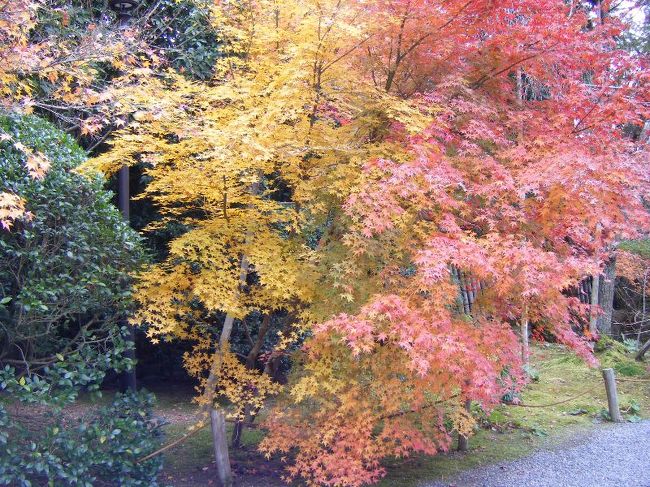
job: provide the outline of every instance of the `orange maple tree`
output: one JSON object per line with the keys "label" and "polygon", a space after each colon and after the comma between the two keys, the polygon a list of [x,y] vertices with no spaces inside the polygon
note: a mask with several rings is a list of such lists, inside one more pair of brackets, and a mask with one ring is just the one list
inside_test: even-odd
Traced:
{"label": "orange maple tree", "polygon": [[[356,50],[351,72],[387,95],[404,100],[429,120],[424,128],[415,132],[387,112],[383,126],[369,134],[365,143],[392,142],[406,151],[366,160],[358,184],[345,199],[339,230],[347,249],[345,269],[356,269],[342,286],[356,306],[313,327],[313,336],[303,348],[304,365],[290,389],[290,397],[266,420],[271,434],[261,444],[266,453],[296,451],[295,461],[288,468],[289,478],[301,477],[311,485],[358,485],[376,481],[384,474],[381,458],[420,452],[433,454],[450,446],[450,427],[466,434],[473,422],[461,406],[469,399],[488,409],[507,391],[524,383],[515,324],[532,322],[594,363],[588,341],[574,331],[572,317],[586,310],[562,291],[600,268],[612,243],[650,228],[643,202],[648,190],[648,151],[623,133],[624,123],[641,125],[648,116],[648,61],[617,49],[615,38],[626,28],[609,10],[609,2],[586,3],[553,1],[452,0],[444,2],[389,0],[362,4],[373,16],[364,45]],[[470,316],[460,314],[455,306],[458,290],[451,280],[450,265],[469,273],[484,283],[480,304]],[[359,281],[376,283],[372,294]],[[327,235],[320,244],[327,249]]]}
{"label": "orange maple tree", "polygon": [[[116,25],[106,22],[101,25],[91,24],[81,33],[72,34],[65,31],[69,21],[69,5],[60,6],[32,0],[3,1],[0,5],[0,111],[9,113],[16,112],[30,114],[37,109],[83,136],[94,133],[113,122],[112,113],[116,111],[110,93],[97,80],[101,63],[111,64],[114,69],[137,65],[138,61],[132,54],[143,47],[130,30],[118,30]],[[10,192],[0,192],[0,227],[8,230],[14,220],[29,216],[25,211],[23,200]],[[24,153],[27,167],[32,177],[41,178],[50,165],[44,154],[29,150],[13,140],[8,134],[0,129],[0,139],[12,142],[15,148]],[[53,23],[61,32],[57,35],[42,25],[43,17],[51,16],[59,20]]]}

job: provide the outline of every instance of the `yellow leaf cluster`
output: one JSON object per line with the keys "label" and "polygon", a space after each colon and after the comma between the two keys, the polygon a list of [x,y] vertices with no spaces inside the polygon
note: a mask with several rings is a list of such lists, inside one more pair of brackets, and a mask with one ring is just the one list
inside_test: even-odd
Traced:
{"label": "yellow leaf cluster", "polygon": [[[141,197],[153,200],[164,217],[149,229],[164,227],[168,222],[182,223],[188,230],[170,244],[168,257],[141,275],[135,296],[140,305],[133,321],[148,323],[148,333],[153,339],[174,337],[196,340],[196,350],[186,357],[186,365],[198,376],[210,369],[209,352],[224,314],[241,320],[253,312],[268,314],[283,311],[296,318],[292,329],[281,333],[276,350],[287,350],[314,322],[323,321],[338,312],[354,310],[381,286],[382,263],[396,244],[355,256],[341,238],[350,222],[341,206],[365,179],[361,168],[375,158],[389,157],[396,161],[406,157],[401,142],[384,138],[389,124],[399,124],[407,134],[422,130],[430,113],[378,89],[355,73],[355,54],[368,41],[364,5],[332,0],[283,1],[263,0],[254,3],[220,2],[213,7],[212,20],[219,31],[223,52],[210,82],[194,82],[174,72],[126,74],[111,90],[122,120],[129,121],[111,140],[111,150],[90,161],[84,170],[114,172],[123,165],[141,164],[150,181]],[[247,395],[246,384],[254,383],[261,397],[277,391],[228,355],[222,364],[221,393],[234,402],[259,401]],[[340,357],[317,362],[311,376],[300,381],[292,394],[299,402],[319,388],[331,395],[345,389],[350,377],[331,373]]]}

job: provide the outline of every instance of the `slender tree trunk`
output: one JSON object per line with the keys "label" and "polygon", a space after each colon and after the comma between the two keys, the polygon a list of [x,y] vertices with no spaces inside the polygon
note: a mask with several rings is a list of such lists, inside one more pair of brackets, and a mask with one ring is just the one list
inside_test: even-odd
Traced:
{"label": "slender tree trunk", "polygon": [[526,306],[523,313],[520,324],[521,330],[521,336],[522,346],[521,351],[522,357],[522,361],[525,367],[529,367],[529,328],[528,307]]}
{"label": "slender tree trunk", "polygon": [[214,396],[218,379],[223,361],[223,354],[227,351],[229,339],[232,329],[234,318],[232,315],[228,314],[225,319],[218,347],[213,356],[213,361],[208,379],[207,379],[203,397],[203,411],[204,415],[209,415],[211,424],[213,445],[218,478],[222,487],[231,487],[233,483],[231,468],[229,459],[227,438],[225,428],[225,419],[223,411],[214,406]]}
{"label": "slender tree trunk", "polygon": [[[637,346],[641,346],[641,336],[644,326],[646,322],[647,296],[647,288],[648,274],[650,269],[646,268],[644,272],[642,288],[642,298],[641,323],[638,330],[637,339]],[[639,355],[637,355],[637,359],[641,358],[645,352],[641,353],[641,350]],[[643,350],[643,347],[640,349]]]}
{"label": "slender tree trunk", "polygon": [[[526,303],[520,322],[521,344],[521,354],[524,367],[529,368],[529,327],[528,306]],[[523,107],[525,97],[524,76],[523,69],[519,66],[516,71],[516,100],[517,104],[520,108]],[[520,142],[523,142],[524,132],[524,121],[521,119],[519,129],[518,138]]]}
{"label": "slender tree trunk", "polygon": [[[125,351],[125,357],[131,360],[133,364],[132,368],[123,372],[121,378],[123,391],[129,390],[135,392],[137,389],[137,384],[135,364],[136,360],[135,341],[135,328],[129,324],[127,316],[121,318],[122,326],[126,327],[128,334],[128,341],[132,342],[133,348]],[[120,168],[118,175],[118,207],[125,221],[130,225],[130,187],[129,183],[130,173],[129,166],[125,165]]]}
{"label": "slender tree trunk", "polygon": [[471,313],[471,304],[469,295],[467,291],[466,281],[464,271],[463,273],[459,268],[458,272],[459,276],[459,282],[461,294],[463,302],[463,306],[465,314],[470,315]]}
{"label": "slender tree trunk", "polygon": [[231,446],[235,449],[239,449],[241,445],[241,441],[244,429],[244,421],[249,417],[249,413],[248,408],[244,414],[244,419],[238,419],[234,425],[231,438]]}
{"label": "slender tree trunk", "polygon": [[[524,78],[523,69],[519,67],[516,72],[516,80],[517,100],[517,104],[520,108],[523,107],[524,98],[525,98]],[[524,122],[522,118],[519,125],[519,132],[518,137],[521,143],[523,141],[524,127]]]}
{"label": "slender tree trunk", "polygon": [[597,327],[598,315],[595,308],[599,305],[598,297],[599,299],[600,278],[600,274],[596,274],[592,276],[592,284],[590,301],[589,326],[589,332],[593,337],[597,332]]}
{"label": "slender tree trunk", "polygon": [[585,278],[579,284],[578,292],[579,296],[578,296],[581,303],[585,304],[589,304],[590,300],[590,280]]}
{"label": "slender tree trunk", "polygon": [[616,267],[616,259],[613,255],[606,265],[601,279],[598,300],[603,312],[597,319],[597,328],[600,333],[607,335],[612,335],[612,318],[615,287]]}
{"label": "slender tree trunk", "polygon": [[[463,435],[459,433],[458,438],[458,443],[457,450],[461,452],[465,452],[468,451],[469,447],[469,440],[468,436]],[[465,405],[465,410],[469,413],[471,410],[471,400],[466,400]]]}
{"label": "slender tree trunk", "polygon": [[[259,355],[263,346],[265,337],[267,334],[271,324],[271,314],[266,314],[263,319],[254,344],[253,345],[247,356],[246,363],[246,368],[250,370],[254,369]],[[251,411],[247,409],[244,414],[244,418],[237,421],[234,426],[232,436],[231,443],[233,448],[238,448],[240,447],[244,426],[246,420],[251,420]]]}
{"label": "slender tree trunk", "polygon": [[[228,313],[224,321],[218,347],[214,354],[212,366],[207,380],[203,398],[204,410],[209,413],[211,421],[215,458],[219,480],[223,487],[232,487],[233,480],[228,452],[228,444],[225,429],[221,424],[226,422],[223,413],[214,404],[214,396],[223,360],[223,356],[229,349],[230,338],[234,322],[234,316]],[[239,287],[238,293],[244,287],[248,275],[249,263],[246,255],[242,255],[240,264]],[[259,182],[251,184],[250,193],[255,196],[259,191]],[[246,242],[251,235],[246,234]],[[224,213],[227,208],[224,204]]]}
{"label": "slender tree trunk", "polygon": [[233,481],[229,458],[228,446],[225,440],[226,436],[225,419],[223,412],[217,409],[212,409],[210,413],[212,432],[214,451],[217,468],[217,473],[221,487],[232,487]]}
{"label": "slender tree trunk", "polygon": [[452,265],[451,264],[450,271],[452,281],[457,287],[458,291],[456,299],[457,309],[459,313],[463,313],[465,309],[461,282],[460,275],[458,268]]}
{"label": "slender tree trunk", "polygon": [[[228,450],[228,444],[225,429],[225,418],[223,412],[214,406],[214,395],[223,360],[223,355],[229,350],[229,342],[234,322],[234,317],[231,313],[226,315],[218,346],[213,356],[213,360],[209,376],[206,382],[203,398],[203,405],[204,413],[209,413],[212,430],[213,444],[218,477],[222,487],[231,487],[233,482]],[[240,285],[245,284],[248,271],[248,261],[245,255],[241,257],[240,274]]]}

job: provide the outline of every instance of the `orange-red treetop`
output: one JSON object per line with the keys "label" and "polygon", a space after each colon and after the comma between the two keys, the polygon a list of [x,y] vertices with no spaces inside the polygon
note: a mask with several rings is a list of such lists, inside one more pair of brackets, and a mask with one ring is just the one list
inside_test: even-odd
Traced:
{"label": "orange-red treetop", "polygon": [[[517,339],[511,325],[525,318],[594,362],[586,341],[571,328],[585,311],[575,298],[563,296],[564,289],[599,269],[618,239],[636,237],[650,228],[644,200],[649,188],[648,150],[628,135],[650,115],[647,60],[617,49],[615,38],[626,27],[609,13],[609,1],[597,5],[551,0],[501,0],[393,1],[358,2],[368,32],[354,43],[354,71],[378,89],[408,102],[429,120],[423,130],[413,131],[397,117],[386,116],[384,125],[368,134],[366,143],[392,142],[405,152],[371,159],[363,165],[361,181],[345,201],[344,210],[350,223],[343,239],[360,266],[372,262],[357,278],[376,278],[382,285],[356,312],[340,314],[314,328],[314,338],[305,346],[307,374],[293,387],[294,398],[305,405],[269,419],[272,433],[262,446],[269,451],[288,451],[298,444],[299,452],[290,472],[318,485],[359,485],[381,477],[380,457],[449,447],[449,437],[441,423],[445,414],[461,431],[468,420],[460,411],[465,398],[488,407],[521,381]],[[474,317],[460,317],[453,307],[459,289],[451,283],[450,264],[468,272],[485,285]]]}

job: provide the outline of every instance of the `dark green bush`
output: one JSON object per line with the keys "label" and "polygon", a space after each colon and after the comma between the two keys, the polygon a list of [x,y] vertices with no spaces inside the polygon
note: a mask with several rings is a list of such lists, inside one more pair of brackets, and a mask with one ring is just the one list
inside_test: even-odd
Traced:
{"label": "dark green bush", "polygon": [[[109,348],[112,344],[102,342],[110,333],[104,333],[114,326],[116,318],[129,304],[129,290],[127,272],[138,268],[143,256],[138,235],[127,226],[111,203],[111,194],[103,190],[101,178],[89,179],[73,171],[85,158],[85,154],[70,137],[47,122],[34,117],[14,118],[0,116],[0,129],[14,138],[0,142],[0,191],[7,191],[22,197],[33,218],[16,222],[11,231],[0,231],[0,342],[0,362],[42,366],[53,363],[57,354],[73,354],[79,344],[92,341],[95,348]],[[31,178],[25,167],[25,153],[15,147],[16,142],[46,155],[52,166],[43,180]]]}
{"label": "dark green bush", "polygon": [[[123,354],[129,346],[121,320],[131,305],[129,273],[138,269],[144,258],[138,235],[128,227],[111,203],[111,194],[105,191],[100,177],[88,178],[75,171],[86,155],[68,135],[37,117],[0,116],[0,129],[6,135],[0,142],[0,191],[8,191],[23,198],[31,217],[16,221],[10,231],[0,230],[0,484],[21,485],[114,485],[153,486],[161,462],[156,459],[139,465],[134,461],[157,447],[160,440],[160,430],[151,417],[152,397],[146,394],[117,397],[111,406],[79,416],[78,411],[92,408],[72,406],[81,391],[97,391],[108,370],[122,371],[134,365]],[[49,159],[51,166],[43,179],[35,179],[26,172],[25,159],[28,150],[38,151]]]}
{"label": "dark green bush", "polygon": [[[139,464],[137,460],[158,447],[162,437],[161,424],[152,417],[153,395],[144,392],[117,395],[109,406],[94,410],[79,417],[64,413],[65,409],[52,408],[41,414],[35,412],[31,417],[32,421],[27,424],[15,421],[0,402],[0,484],[25,486],[38,485],[76,485],[85,486],[104,485],[127,486],[157,486],[156,478],[163,464],[160,456]],[[8,384],[5,380],[5,390],[22,402],[34,402],[33,393],[48,390],[48,380],[30,381],[12,378]],[[8,368],[1,372],[0,377],[12,377],[16,371]]]}

